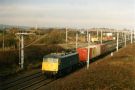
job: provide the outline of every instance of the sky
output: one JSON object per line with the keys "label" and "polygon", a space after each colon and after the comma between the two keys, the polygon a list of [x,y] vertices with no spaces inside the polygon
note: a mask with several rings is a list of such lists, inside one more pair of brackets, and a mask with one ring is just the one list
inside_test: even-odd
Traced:
{"label": "sky", "polygon": [[135,28],[135,0],[0,0],[0,24],[16,25],[23,26],[36,26],[36,25],[40,27],[64,27],[83,28],[114,28],[119,29],[128,28],[132,29]]}

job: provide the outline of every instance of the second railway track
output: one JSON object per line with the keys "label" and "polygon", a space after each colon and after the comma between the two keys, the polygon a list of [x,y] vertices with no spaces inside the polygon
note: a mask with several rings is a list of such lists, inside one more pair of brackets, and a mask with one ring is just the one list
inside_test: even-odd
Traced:
{"label": "second railway track", "polygon": [[7,81],[2,83],[2,85],[1,90],[35,90],[52,82],[56,80],[57,79],[52,78],[54,79],[47,78],[40,72],[42,71],[38,71],[38,72],[28,75],[24,76],[25,77],[16,78],[13,80]]}

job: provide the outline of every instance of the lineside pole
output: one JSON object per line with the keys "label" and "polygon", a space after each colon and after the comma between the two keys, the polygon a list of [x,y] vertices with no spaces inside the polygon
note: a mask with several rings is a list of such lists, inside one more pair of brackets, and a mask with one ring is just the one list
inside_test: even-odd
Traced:
{"label": "lineside pole", "polygon": [[67,42],[68,34],[67,27],[66,29],[66,49],[67,47]]}
{"label": "lineside pole", "polygon": [[21,36],[21,69],[25,68],[24,67],[23,64],[24,66],[24,38],[22,34]]}
{"label": "lineside pole", "polygon": [[102,32],[103,32],[101,28],[101,45],[102,43],[103,36]]}
{"label": "lineside pole", "polygon": [[126,31],[125,33],[125,48],[126,46]]}
{"label": "lineside pole", "polygon": [[16,33],[17,36],[18,34],[21,42],[20,43],[19,49],[21,45],[21,56],[20,54],[21,58],[20,56],[21,60],[18,61],[20,61],[19,64],[21,69],[25,68],[24,67],[24,35],[28,35],[33,34],[35,33]]}
{"label": "lineside pole", "polygon": [[119,45],[119,33],[117,31],[117,47],[116,48],[118,53]]}
{"label": "lineside pole", "polygon": [[97,28],[97,38],[98,40],[99,33]]}
{"label": "lineside pole", "polygon": [[88,38],[88,28],[87,31],[87,43],[89,41]]}
{"label": "lineside pole", "polygon": [[89,36],[88,43],[88,49],[87,62],[87,69],[89,68],[89,64],[90,56],[89,58],[90,52],[90,45],[89,47],[90,43],[90,34],[87,36]]}
{"label": "lineside pole", "polygon": [[19,66],[21,69],[21,51],[20,53],[21,48],[20,50],[21,44],[21,40],[19,35],[19,45],[18,43],[19,47]]}
{"label": "lineside pole", "polygon": [[66,29],[66,44],[67,42],[67,36],[68,38],[67,27]]}
{"label": "lineside pole", "polygon": [[133,30],[134,32],[134,43],[135,41],[135,29]]}
{"label": "lineside pole", "polygon": [[133,42],[133,31],[131,29],[131,45]]}
{"label": "lineside pole", "polygon": [[2,47],[4,52],[5,48],[5,39],[4,41],[5,36],[4,32],[6,31],[4,31],[5,29],[3,26],[3,42]]}
{"label": "lineside pole", "polygon": [[123,31],[123,45],[124,47],[125,37],[125,33]]}
{"label": "lineside pole", "polygon": [[76,32],[76,51],[78,47],[78,34]]}

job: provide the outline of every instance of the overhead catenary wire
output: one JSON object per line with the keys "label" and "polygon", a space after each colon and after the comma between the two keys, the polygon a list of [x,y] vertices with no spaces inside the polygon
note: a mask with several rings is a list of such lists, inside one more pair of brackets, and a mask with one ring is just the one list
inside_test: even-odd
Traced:
{"label": "overhead catenary wire", "polygon": [[44,35],[32,42],[25,46],[25,48],[30,46],[34,44],[40,40],[47,36],[46,34]]}

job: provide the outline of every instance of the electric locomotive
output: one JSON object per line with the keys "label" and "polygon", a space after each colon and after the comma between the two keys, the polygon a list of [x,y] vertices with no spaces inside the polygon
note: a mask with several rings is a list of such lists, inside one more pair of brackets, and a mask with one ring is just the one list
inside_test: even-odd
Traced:
{"label": "electric locomotive", "polygon": [[78,65],[79,61],[79,57],[77,52],[73,53],[67,53],[69,54],[63,53],[54,53],[44,56],[42,64],[42,71],[43,73],[48,75],[49,74],[54,75],[58,74],[62,72],[66,72],[71,69],[77,65]]}

